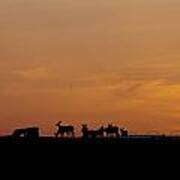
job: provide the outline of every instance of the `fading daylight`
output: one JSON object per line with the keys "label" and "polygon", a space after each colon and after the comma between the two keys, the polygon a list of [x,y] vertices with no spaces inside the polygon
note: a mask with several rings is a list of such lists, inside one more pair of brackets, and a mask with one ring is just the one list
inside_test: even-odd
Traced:
{"label": "fading daylight", "polygon": [[82,122],[86,122],[91,126],[97,126],[101,123],[106,123],[110,122],[128,127],[132,133],[176,133],[180,131],[180,5],[180,0],[95,0],[91,1],[85,0],[0,0],[0,134],[10,133],[14,128],[25,126],[37,125],[41,127],[44,134],[52,134],[55,122],[61,120],[79,127]]}

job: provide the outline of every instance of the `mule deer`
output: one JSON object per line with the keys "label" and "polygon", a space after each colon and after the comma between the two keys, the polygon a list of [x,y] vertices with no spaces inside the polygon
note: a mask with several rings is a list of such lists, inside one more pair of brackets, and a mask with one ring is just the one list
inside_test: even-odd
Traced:
{"label": "mule deer", "polygon": [[103,130],[105,131],[107,136],[109,137],[110,136],[114,136],[119,137],[119,127],[115,126],[111,125],[113,124],[108,124],[108,127]]}
{"label": "mule deer", "polygon": [[60,134],[61,137],[65,137],[63,136],[65,135],[73,137],[75,136],[74,129],[74,127],[70,125],[65,126],[61,125],[63,123],[61,121],[56,124],[56,125],[58,128],[57,133],[56,131],[55,135],[57,138]]}
{"label": "mule deer", "polygon": [[82,127],[82,133],[84,138],[90,138],[103,137],[104,135],[104,127],[103,126],[96,130],[89,130],[86,124],[83,124]]}

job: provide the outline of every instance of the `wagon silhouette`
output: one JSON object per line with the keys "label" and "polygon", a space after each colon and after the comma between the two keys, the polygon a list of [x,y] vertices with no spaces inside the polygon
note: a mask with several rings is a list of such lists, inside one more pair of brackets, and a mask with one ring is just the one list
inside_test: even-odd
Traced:
{"label": "wagon silhouette", "polygon": [[35,139],[39,138],[39,128],[35,127],[31,127],[29,128],[21,129],[17,129],[13,132],[12,137],[15,138],[24,138],[31,139]]}

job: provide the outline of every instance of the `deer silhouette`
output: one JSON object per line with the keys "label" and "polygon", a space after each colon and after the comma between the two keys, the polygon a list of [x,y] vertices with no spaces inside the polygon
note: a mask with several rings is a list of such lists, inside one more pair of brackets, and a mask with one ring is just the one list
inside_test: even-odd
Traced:
{"label": "deer silhouette", "polygon": [[127,130],[123,128],[120,129],[121,133],[122,138],[123,137],[127,137],[128,135],[128,130]]}
{"label": "deer silhouette", "polygon": [[64,137],[64,135],[66,135],[70,137],[74,137],[75,136],[74,127],[70,125],[65,126],[61,125],[62,123],[62,121],[59,121],[56,125],[58,128],[57,132],[55,133],[55,137],[62,136],[60,137]]}
{"label": "deer silhouette", "polygon": [[83,124],[82,127],[82,133],[84,138],[90,138],[103,137],[104,135],[104,128],[102,125],[99,129],[95,130],[89,130],[87,124]]}
{"label": "deer silhouette", "polygon": [[119,137],[119,127],[115,126],[111,125],[113,124],[108,124],[108,127],[103,130],[107,133],[106,134],[108,137],[113,136]]}

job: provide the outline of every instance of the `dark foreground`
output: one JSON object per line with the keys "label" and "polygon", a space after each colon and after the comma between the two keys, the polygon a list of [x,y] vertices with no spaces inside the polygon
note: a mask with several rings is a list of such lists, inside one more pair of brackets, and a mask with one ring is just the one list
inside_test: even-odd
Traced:
{"label": "dark foreground", "polygon": [[[1,162],[4,157],[5,161],[11,163],[14,162],[22,162],[19,164],[31,164],[28,162],[32,162],[34,166],[40,161],[40,166],[49,164],[50,165],[55,165],[58,161],[58,168],[60,169],[66,167],[73,167],[77,163],[86,169],[87,165],[93,164],[92,168],[95,166],[101,167],[103,165],[107,167],[114,165],[120,169],[120,167],[125,167],[129,168],[130,165],[137,166],[137,163],[145,161],[146,163],[152,161],[157,163],[158,158],[160,162],[167,161],[168,158],[175,160],[180,156],[180,137],[151,136],[129,136],[131,137],[117,138],[102,138],[90,139],[76,138],[72,139],[64,138],[65,139],[50,137],[42,137],[35,139],[20,138],[6,137],[0,137],[0,156]],[[47,163],[48,160],[51,163]],[[117,162],[118,166],[115,165]]]}
{"label": "dark foreground", "polygon": [[82,138],[62,138],[46,137],[42,137],[35,139],[20,138],[6,137],[0,137],[0,145],[1,147],[11,145],[40,145],[53,146],[57,146],[62,147],[70,145],[118,145],[122,146],[131,145],[180,145],[180,137],[171,136],[128,136],[130,137],[112,138],[95,138],[97,139],[90,138],[86,139]]}

